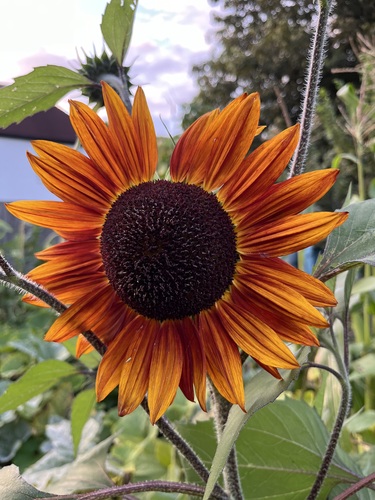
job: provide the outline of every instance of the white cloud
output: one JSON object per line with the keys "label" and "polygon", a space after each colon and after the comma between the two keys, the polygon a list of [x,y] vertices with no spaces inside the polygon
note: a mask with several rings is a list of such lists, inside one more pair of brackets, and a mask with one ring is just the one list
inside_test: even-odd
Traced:
{"label": "white cloud", "polygon": [[[206,0],[182,0],[174,2],[167,0],[140,0],[138,7],[131,46],[126,63],[132,63],[132,74],[134,83],[144,85],[150,108],[156,123],[157,132],[165,134],[164,127],[160,124],[159,115],[161,115],[170,128],[173,134],[180,132],[181,106],[192,99],[198,90],[191,73],[192,65],[202,61],[209,56],[210,46],[206,40],[206,33],[210,28],[211,8]],[[0,52],[0,83],[10,83],[13,77],[30,72],[34,66],[49,64],[60,64],[74,69],[78,51],[82,56],[82,47],[90,56],[95,46],[98,53],[103,49],[103,43],[100,28],[101,17],[106,5],[106,1],[79,0],[39,0],[35,2],[28,0],[0,0],[2,8],[2,28],[0,32],[0,45],[8,48]]]}

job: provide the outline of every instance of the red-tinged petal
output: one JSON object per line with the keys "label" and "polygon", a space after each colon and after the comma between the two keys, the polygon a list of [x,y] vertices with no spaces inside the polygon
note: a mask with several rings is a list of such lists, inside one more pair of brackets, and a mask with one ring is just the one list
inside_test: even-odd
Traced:
{"label": "red-tinged petal", "polygon": [[197,329],[190,318],[186,318],[175,322],[175,327],[178,329],[183,347],[184,362],[183,367],[180,386],[187,399],[194,400],[193,384],[194,384],[196,396],[202,409],[206,412],[206,374],[207,376],[206,362],[203,342]]}
{"label": "red-tinged petal", "polygon": [[180,382],[182,369],[183,358],[181,340],[174,330],[174,321],[164,321],[160,326],[160,330],[154,342],[150,369],[148,393],[148,401],[150,413],[150,420],[152,424],[160,418],[173,401]]}
{"label": "red-tinged petal", "polygon": [[[132,322],[124,327],[124,329],[120,334],[116,336],[107,349],[99,365],[96,380],[96,393],[98,401],[102,401],[113,389],[119,385],[123,367],[129,357],[128,352],[138,328],[139,328],[140,319],[136,322]],[[130,326],[136,327],[132,330],[128,330]]]}
{"label": "red-tinged petal", "polygon": [[236,111],[232,113],[231,120],[225,115],[224,111],[219,115],[216,121],[218,126],[215,135],[211,137],[212,144],[212,148],[209,160],[210,164],[206,168],[207,173],[204,182],[204,186],[207,191],[214,191],[233,177],[237,177],[237,173],[238,167],[247,154],[251,145],[256,132],[260,114],[260,102],[258,94],[251,94],[242,100]]}
{"label": "red-tinged petal", "polygon": [[134,127],[138,137],[138,156],[140,160],[141,170],[143,175],[142,180],[145,181],[152,179],[155,173],[158,159],[157,144],[155,131],[151,115],[149,111],[145,96],[142,89],[138,88],[135,96],[132,114],[132,116]]}
{"label": "red-tinged petal", "polygon": [[[93,110],[86,105],[82,103],[74,101],[70,101],[70,119],[73,127],[84,149],[97,168],[105,177],[109,179],[110,183],[115,186],[116,191],[115,195],[121,193],[130,185],[129,181],[129,177],[120,160],[120,151],[118,145],[115,144],[106,124],[102,120]],[[109,114],[111,109],[107,107],[107,113]]]}
{"label": "red-tinged petal", "polygon": [[[38,147],[38,143],[33,143],[35,149],[43,152],[41,157],[35,156],[29,153],[27,155],[32,168],[49,190],[63,201],[84,206],[99,213],[105,212],[110,204],[113,196],[106,187],[108,183],[105,178],[94,168],[84,174],[77,171],[77,166],[82,165],[88,170],[91,165],[90,160],[80,153],[74,150],[64,162],[62,153],[61,158],[57,158],[61,152],[59,147],[55,147],[53,142],[48,150],[46,146]],[[78,159],[76,155],[82,155]],[[45,152],[48,151],[50,156]],[[67,146],[57,145],[61,147]]]}
{"label": "red-tinged petal", "polygon": [[208,373],[216,387],[223,397],[233,404],[238,404],[245,412],[245,401],[242,374],[242,366],[238,348],[226,331],[221,322],[221,317],[214,308],[208,311],[202,311],[199,316],[199,322],[198,326],[205,350]]}
{"label": "red-tinged petal", "polygon": [[94,350],[94,348],[90,342],[81,334],[80,334],[77,339],[76,348],[76,357],[79,358],[84,354],[88,354]]}
{"label": "red-tinged petal", "polygon": [[[83,297],[87,296],[88,290],[95,290],[99,287],[106,286],[109,281],[103,273],[95,273],[97,274],[82,276],[76,276],[72,277],[68,275],[63,275],[59,281],[52,281],[53,277],[44,279],[35,280],[41,285],[45,287],[49,293],[50,293],[63,303],[67,305],[72,304]],[[31,300],[26,300],[27,295],[24,301],[36,305],[40,305]]]}
{"label": "red-tinged petal", "polygon": [[255,358],[253,358],[256,363],[262,368],[269,373],[275,378],[282,380],[282,378],[277,368],[270,366],[264,364]]}
{"label": "red-tinged petal", "polygon": [[246,295],[252,304],[258,304],[265,309],[276,314],[289,317],[293,320],[299,321],[303,324],[311,325],[323,328],[327,327],[328,324],[324,317],[299,293],[291,288],[281,283],[280,282],[276,288],[273,283],[263,277],[245,276],[238,276],[236,280],[236,285],[241,291],[243,285],[246,289]]}
{"label": "red-tinged petal", "polygon": [[145,396],[149,382],[150,376],[150,366],[154,348],[154,344],[158,336],[160,327],[159,322],[141,317],[139,317],[137,324],[128,330],[132,337],[132,341],[125,353],[125,357],[120,379],[118,407],[119,415],[123,416],[132,412],[137,408]]}
{"label": "red-tinged petal", "polygon": [[90,330],[93,326],[102,316],[107,313],[114,299],[114,290],[108,285],[104,285],[93,292],[77,301],[58,317],[45,336],[45,340],[57,342],[61,342],[73,337],[84,331]]}
{"label": "red-tinged petal", "polygon": [[28,275],[32,280],[39,281],[44,280],[44,282],[53,282],[58,281],[65,276],[81,276],[83,280],[87,273],[97,273],[103,266],[102,261],[98,255],[93,255],[90,259],[82,260],[82,262],[74,256],[64,262],[56,261],[49,261],[37,267],[28,273]]}
{"label": "red-tinged petal", "polygon": [[305,173],[274,185],[264,193],[263,197],[254,203],[249,199],[247,207],[243,206],[239,210],[244,216],[243,224],[250,226],[257,224],[261,221],[264,223],[275,221],[286,216],[298,214],[314,203],[327,193],[334,183],[340,170],[331,169]]}
{"label": "red-tinged petal", "polygon": [[237,263],[237,271],[242,275],[246,275],[251,283],[251,276],[255,276],[261,280],[265,278],[277,288],[280,282],[290,287],[302,295],[313,305],[319,307],[334,306],[338,303],[331,290],[320,281],[308,274],[296,268],[279,258],[265,258],[254,256]]}
{"label": "red-tinged petal", "polygon": [[103,218],[94,212],[86,209],[80,206],[69,203],[54,201],[19,201],[6,204],[7,209],[15,216],[27,222],[51,229],[71,231],[78,232],[88,230],[97,230],[103,225]]}
{"label": "red-tinged petal", "polygon": [[280,368],[295,368],[299,366],[294,356],[291,352],[272,329],[248,311],[240,307],[233,301],[227,302],[223,300],[217,305],[222,323],[233,340],[243,351],[267,365]]}
{"label": "red-tinged petal", "polygon": [[202,184],[204,179],[205,172],[203,168],[199,169],[199,159],[196,154],[195,149],[192,145],[195,145],[218,114],[220,110],[215,110],[200,117],[184,132],[178,141],[173,151],[170,162],[170,171],[171,179],[175,182],[192,182],[191,177],[193,174],[197,184]]}
{"label": "red-tinged petal", "polygon": [[98,239],[94,239],[92,240],[86,240],[85,242],[79,241],[68,241],[57,244],[35,253],[35,255],[38,259],[48,261],[64,260],[65,258],[69,258],[78,254],[80,259],[82,258],[86,258],[90,259],[94,255],[98,256],[100,249],[100,243]]}
{"label": "red-tinged petal", "polygon": [[237,227],[238,235],[238,250],[240,254],[247,255],[257,254],[269,257],[284,256],[295,252],[315,244],[323,239],[337,227],[344,223],[348,217],[348,213],[340,212],[333,213],[327,212],[318,212],[285,217],[279,221],[266,224],[252,229],[252,233],[248,234],[249,229],[244,222],[240,222]]}
{"label": "red-tinged petal", "polygon": [[[107,111],[109,127],[109,132],[114,145],[117,157],[117,161],[122,173],[127,178],[123,180],[123,185],[138,184],[143,181],[147,181],[152,179],[154,172],[144,170],[144,161],[143,154],[150,161],[154,151],[153,145],[149,146],[148,141],[144,142],[145,136],[139,137],[132,118],[117,93],[107,84],[103,81],[102,85],[104,101]],[[137,109],[137,113],[145,112],[144,106],[140,105],[135,102]],[[147,121],[148,116],[138,117],[138,121]],[[155,132],[150,138],[152,144],[155,139]],[[140,148],[144,148],[147,152],[140,154]],[[149,170],[150,165],[146,166]],[[147,128],[146,124],[143,128]]]}
{"label": "red-tinged petal", "polygon": [[286,167],[297,145],[299,138],[299,126],[297,125],[280,133],[272,139],[265,142],[251,153],[241,164],[238,168],[239,171],[231,178],[229,182],[225,182],[223,186],[219,191],[217,196],[225,205],[227,210],[231,212],[237,210],[258,198],[263,196],[264,191],[268,189],[280,176]]}

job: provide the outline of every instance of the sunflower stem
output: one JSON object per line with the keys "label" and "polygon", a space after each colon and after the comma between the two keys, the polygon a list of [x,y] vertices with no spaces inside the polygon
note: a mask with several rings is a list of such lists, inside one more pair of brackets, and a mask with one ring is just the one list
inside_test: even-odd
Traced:
{"label": "sunflower stem", "polygon": [[58,500],[104,500],[116,497],[127,498],[129,494],[153,491],[158,491],[168,493],[179,493],[199,497],[203,497],[204,493],[204,488],[198,485],[192,484],[188,484],[177,482],[172,482],[157,480],[152,480],[136,483],[110,487],[87,493],[80,494],[58,495],[49,498],[54,498]]}
{"label": "sunflower stem", "polygon": [[[307,500],[315,500],[318,496],[329,469],[336,449],[341,432],[343,424],[350,407],[350,384],[347,376],[346,371],[340,356],[338,352],[334,355],[338,361],[339,367],[343,373],[340,373],[330,367],[316,363],[311,362],[306,365],[308,367],[314,367],[325,370],[334,375],[340,383],[342,390],[340,405],[327,447],[318,473],[315,481],[307,498]],[[340,357],[340,362],[337,358]]]}
{"label": "sunflower stem", "polygon": [[[207,483],[209,476],[209,471],[201,460],[185,439],[179,434],[166,417],[162,417],[154,423],[159,429],[167,440],[173,445],[188,462],[205,483]],[[222,488],[218,485],[216,485],[213,491],[212,498],[223,499],[228,499],[228,496]],[[141,405],[148,415],[149,414],[149,410],[147,398],[146,396],[141,403]]]}
{"label": "sunflower stem", "polygon": [[[3,272],[0,273],[0,282],[2,282],[22,293],[29,293],[38,298],[44,302],[59,314],[61,314],[68,308],[49,292],[40,285],[34,282],[14,269],[8,261],[0,254],[0,268]],[[102,356],[106,352],[106,347],[94,333],[90,331],[82,332],[82,334]]]}
{"label": "sunflower stem", "polygon": [[[226,491],[228,492],[231,499],[236,500],[244,500],[239,473],[236,450],[234,445],[228,456],[227,462],[224,468],[223,473],[224,482]],[[222,435],[228,418],[229,412],[232,406],[217,390],[213,383],[209,381],[211,397],[212,398],[214,418],[218,440],[220,441]]]}
{"label": "sunflower stem", "polygon": [[314,118],[317,97],[325,56],[325,46],[327,35],[328,20],[333,8],[334,0],[318,0],[318,17],[316,29],[314,33],[310,50],[308,56],[309,66],[307,75],[305,92],[300,120],[301,126],[301,133],[299,143],[295,152],[290,168],[289,177],[301,174],[305,168]]}

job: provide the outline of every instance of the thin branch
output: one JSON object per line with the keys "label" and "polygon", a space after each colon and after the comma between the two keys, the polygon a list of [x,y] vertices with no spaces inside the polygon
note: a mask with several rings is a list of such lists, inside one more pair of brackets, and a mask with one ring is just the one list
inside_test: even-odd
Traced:
{"label": "thin branch", "polygon": [[289,178],[302,173],[305,167],[316,106],[316,102],[320,80],[324,63],[328,20],[334,4],[334,0],[318,0],[319,8],[317,25],[308,58],[309,62],[308,76],[307,74],[305,93],[300,121],[301,123],[301,135],[290,169]]}
{"label": "thin branch", "polygon": [[153,491],[158,491],[168,493],[179,493],[199,497],[203,497],[204,493],[204,488],[200,486],[192,484],[187,484],[176,482],[161,481],[157,480],[148,481],[106,488],[88,493],[80,494],[57,495],[49,498],[54,498],[57,500],[103,500],[119,496],[135,493]]}
{"label": "thin branch", "polygon": [[[239,474],[236,449],[234,444],[229,454],[227,461],[223,471],[223,475],[225,487],[229,494],[231,499],[236,500],[243,500],[243,493]],[[209,381],[210,390],[213,403],[214,420],[218,437],[220,441],[222,435],[228,418],[229,412],[232,406],[225,398],[223,398],[210,379]]]}
{"label": "thin branch", "polygon": [[321,488],[326,477],[334,455],[343,424],[349,409],[350,401],[350,386],[347,377],[345,377],[335,370],[325,365],[323,365],[316,363],[310,362],[303,366],[306,367],[314,367],[325,370],[334,375],[340,383],[342,389],[342,393],[340,405],[327,447],[318,473],[307,500],[315,500],[318,496]]}
{"label": "thin branch", "polygon": [[360,490],[370,485],[370,483],[375,482],[375,472],[363,478],[359,481],[348,488],[343,492],[335,497],[333,500],[345,500],[349,498],[354,494]]}

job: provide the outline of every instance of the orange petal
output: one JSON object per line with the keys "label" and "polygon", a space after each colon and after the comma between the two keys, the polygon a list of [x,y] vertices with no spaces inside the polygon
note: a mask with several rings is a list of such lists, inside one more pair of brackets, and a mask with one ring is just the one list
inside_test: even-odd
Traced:
{"label": "orange petal", "polygon": [[[102,175],[108,178],[111,184],[115,186],[115,197],[129,187],[129,177],[122,164],[119,160],[120,151],[118,145],[114,143],[111,135],[106,124],[102,120],[91,108],[84,104],[76,101],[70,101],[70,119],[73,127],[84,149]],[[107,106],[107,113],[111,109]]]}
{"label": "orange petal", "polygon": [[273,330],[249,311],[240,307],[233,301],[227,302],[223,300],[218,303],[218,311],[220,315],[222,323],[233,340],[241,349],[264,364],[275,367],[284,368],[295,368],[299,366],[294,356]]}
{"label": "orange petal", "polygon": [[[276,315],[280,314],[287,317],[305,324],[325,328],[328,324],[324,317],[298,292],[280,282],[276,287],[274,283],[263,277],[245,276],[236,277],[236,287],[243,292],[250,302],[254,304],[259,303],[260,306]],[[245,291],[243,289],[244,285]]]}
{"label": "orange petal", "polygon": [[100,213],[107,211],[111,204],[113,197],[113,188],[108,182],[106,177],[102,176],[87,157],[77,151],[66,146],[44,141],[34,141],[33,146],[40,157],[28,153],[28,158],[33,169],[40,178],[47,189],[62,200],[87,207]]}
{"label": "orange petal", "polygon": [[253,358],[256,363],[262,368],[269,373],[274,377],[280,380],[282,380],[282,378],[278,370],[274,367],[266,365],[262,363],[258,360],[254,358]]}
{"label": "orange petal", "polygon": [[191,182],[191,175],[193,175],[193,170],[195,180],[198,185],[202,184],[205,176],[205,171],[196,155],[195,147],[191,145],[196,145],[201,136],[203,136],[205,131],[219,113],[219,109],[214,111],[207,113],[199,118],[185,131],[177,142],[172,154],[170,162],[170,171],[171,179],[175,182]]}
{"label": "orange petal", "polygon": [[280,176],[286,167],[297,145],[299,138],[299,125],[287,129],[277,135],[264,143],[252,152],[241,164],[237,170],[236,175],[226,182],[218,192],[217,196],[225,205],[227,210],[234,211],[249,203],[249,200],[254,201],[259,197],[263,197],[264,191],[270,187]]}
{"label": "orange petal", "polygon": [[242,373],[242,366],[238,348],[226,331],[221,322],[221,316],[217,314],[215,307],[207,311],[202,311],[199,315],[199,331],[204,345],[208,372],[215,386],[225,399],[234,404],[238,404],[245,412],[245,402]]}
{"label": "orange petal", "polygon": [[84,331],[90,330],[97,321],[101,318],[103,314],[107,314],[110,306],[114,299],[114,290],[108,285],[102,285],[102,286],[76,302],[57,318],[45,336],[45,341],[61,342],[73,337]]}
{"label": "orange petal", "polygon": [[203,342],[202,341],[198,331],[190,318],[186,318],[175,323],[179,331],[183,347],[184,362],[181,377],[180,386],[187,399],[194,400],[193,384],[194,384],[196,396],[202,409],[206,412],[206,377],[207,373]]}
{"label": "orange petal", "polygon": [[150,412],[150,419],[152,424],[161,417],[174,400],[181,377],[183,357],[182,352],[182,347],[179,335],[176,333],[173,321],[165,321],[161,324],[159,333],[154,343],[150,371],[148,393],[148,400]]}
{"label": "orange petal", "polygon": [[237,248],[240,253],[246,255],[256,254],[271,257],[281,256],[290,254],[307,247],[315,244],[323,239],[337,227],[344,223],[348,217],[348,213],[340,212],[333,213],[329,212],[319,212],[285,217],[275,222],[261,225],[255,230],[253,227],[251,233],[248,232],[247,223],[241,221],[237,227],[238,243]]}
{"label": "orange petal", "polygon": [[242,206],[240,210],[244,215],[243,224],[246,225],[246,219],[248,222],[248,226],[261,222],[270,222],[291,215],[297,214],[305,209],[314,203],[327,193],[334,183],[340,170],[328,169],[303,174],[273,185],[264,193],[263,197],[254,203],[250,199],[247,206]]}
{"label": "orange petal", "polygon": [[296,268],[279,258],[265,258],[254,256],[240,261],[237,266],[237,272],[248,277],[256,276],[260,279],[264,278],[276,288],[280,282],[290,287],[305,297],[312,305],[320,307],[330,306],[334,306],[338,303],[334,295],[329,288],[317,279],[306,273]]}
{"label": "orange petal", "polygon": [[118,407],[119,415],[123,416],[132,412],[137,408],[145,396],[149,382],[150,376],[150,366],[155,342],[158,336],[160,326],[159,322],[138,316],[135,321],[131,329],[129,327],[128,331],[131,335],[132,341],[126,351],[120,379]]}
{"label": "orange petal", "polygon": [[69,231],[85,233],[86,230],[99,232],[103,222],[102,217],[93,211],[84,208],[80,206],[69,203],[54,201],[20,201],[6,204],[7,209],[15,216],[27,222],[55,230],[60,234],[60,231]]}
{"label": "orange petal", "polygon": [[133,106],[132,117],[136,133],[138,137],[138,156],[140,159],[141,170],[143,173],[142,181],[146,181],[152,179],[155,173],[157,164],[158,156],[156,136],[154,127],[151,115],[149,111],[144,93],[142,89],[138,87],[135,97]]}
{"label": "orange petal", "polygon": [[223,110],[215,121],[216,129],[210,140],[212,146],[206,169],[207,174],[204,180],[204,188],[208,191],[212,191],[218,188],[225,182],[232,177],[237,177],[238,167],[247,154],[255,136],[260,114],[260,104],[259,95],[255,93],[243,98],[237,109],[227,113]]}
{"label": "orange petal", "polygon": [[100,251],[100,243],[98,239],[92,240],[86,240],[85,242],[79,241],[70,241],[62,242],[35,253],[35,255],[38,259],[48,261],[56,260],[60,261],[64,261],[65,258],[70,258],[70,256],[74,256],[79,255],[79,258],[85,258],[86,255],[88,259],[94,254],[98,255]]}

